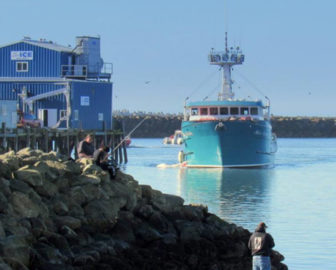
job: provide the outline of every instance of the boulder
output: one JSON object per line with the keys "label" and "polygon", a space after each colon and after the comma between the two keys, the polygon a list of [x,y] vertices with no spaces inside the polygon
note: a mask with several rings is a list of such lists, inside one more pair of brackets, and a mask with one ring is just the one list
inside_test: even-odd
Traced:
{"label": "boulder", "polygon": [[12,268],[7,264],[3,262],[0,262],[0,269],[3,270],[12,270]]}
{"label": "boulder", "polygon": [[138,200],[138,186],[136,182],[133,186],[130,184],[126,185],[122,182],[124,181],[119,181],[119,179],[115,179],[109,183],[111,195],[112,198],[117,197],[115,198],[119,198],[119,200],[122,204],[121,203],[120,208],[125,208],[126,210],[133,211],[135,208],[137,204]]}
{"label": "boulder", "polygon": [[39,171],[34,169],[29,169],[31,168],[27,165],[14,172],[14,175],[17,180],[23,181],[30,185],[30,186],[35,187],[42,186],[43,184],[43,180],[41,175]]}
{"label": "boulder", "polygon": [[43,152],[40,157],[41,160],[47,160],[56,161],[60,161],[59,156],[57,153],[58,152],[52,151],[51,151],[47,153]]}
{"label": "boulder", "polygon": [[29,194],[33,189],[26,183],[24,181],[13,179],[14,180],[10,180],[9,185],[10,189],[14,192],[15,191],[21,192],[25,194]]}
{"label": "boulder", "polygon": [[30,235],[30,231],[26,227],[19,223],[19,218],[15,217],[12,215],[0,215],[0,221],[2,225],[2,227],[4,231],[7,236],[12,235],[28,236]]}
{"label": "boulder", "polygon": [[200,222],[193,222],[182,220],[177,220],[175,223],[175,225],[179,234],[181,242],[182,241],[197,241],[201,239],[201,235],[204,229],[204,227],[202,223]]}
{"label": "boulder", "polygon": [[35,245],[34,244],[34,248],[37,253],[46,261],[52,264],[61,264],[67,260],[65,256],[61,253],[59,249],[45,243],[39,243]]}
{"label": "boulder", "polygon": [[81,158],[77,160],[76,159],[76,163],[80,164],[80,166],[85,167],[88,165],[93,165],[94,163],[94,162],[92,158]]}
{"label": "boulder", "polygon": [[21,166],[28,166],[26,165],[31,166],[33,165],[37,162],[39,162],[40,158],[39,156],[30,156],[22,158],[20,164],[21,162]]}
{"label": "boulder", "polygon": [[83,204],[87,203],[87,195],[80,186],[74,186],[76,187],[72,187],[69,192],[69,196],[71,199],[71,201],[79,205],[83,205]]}
{"label": "boulder", "polygon": [[57,179],[58,175],[58,173],[51,167],[50,166],[50,162],[49,164],[45,161],[38,161],[34,163],[33,168],[38,171],[40,173],[44,180],[53,181]]}
{"label": "boulder", "polygon": [[0,213],[8,213],[9,208],[8,210],[9,206],[10,207],[8,203],[7,197],[1,192],[1,189],[0,192]]}
{"label": "boulder", "polygon": [[72,173],[69,171],[68,164],[66,163],[53,160],[46,160],[44,161],[46,165],[47,166],[48,166],[49,173],[58,177],[56,178],[62,177],[67,173]]}
{"label": "boulder", "polygon": [[65,225],[59,228],[59,232],[67,239],[73,240],[74,239],[78,239],[78,236],[76,232],[69,227]]}
{"label": "boulder", "polygon": [[36,192],[41,196],[45,197],[49,199],[51,199],[55,197],[58,193],[58,187],[53,183],[48,180],[44,180],[46,181],[43,181],[43,184],[44,185],[35,187]]}
{"label": "boulder", "polygon": [[162,212],[166,214],[173,212],[180,208],[183,205],[184,201],[181,197],[173,195],[168,194],[164,194],[158,190],[154,190],[150,187],[145,185],[141,185],[142,195],[143,198],[150,204],[155,208]]}
{"label": "boulder", "polygon": [[1,192],[5,195],[3,196],[9,197],[11,193],[10,185],[10,181],[8,181],[8,180],[1,177],[0,178],[0,188]]}
{"label": "boulder", "polygon": [[136,215],[140,217],[145,219],[149,219],[149,218],[154,212],[154,211],[152,206],[147,204],[140,204],[140,207],[139,205],[135,211]]}
{"label": "boulder", "polygon": [[5,257],[4,260],[7,265],[13,270],[29,270],[28,267],[27,267],[22,263],[13,258]]}
{"label": "boulder", "polygon": [[48,232],[48,229],[43,219],[34,217],[33,218],[29,218],[29,220],[31,227],[31,231],[33,235],[37,238],[43,235]]}
{"label": "boulder", "polygon": [[20,167],[20,158],[16,155],[14,151],[10,151],[4,154],[0,155],[0,159],[5,166],[7,166],[7,167],[10,171],[14,171],[19,169]]}
{"label": "boulder", "polygon": [[104,231],[108,229],[112,229],[115,224],[116,224],[119,210],[120,210],[120,203],[119,199],[111,199],[109,200],[95,200],[89,203],[84,207],[85,215],[87,219],[88,223],[92,228],[96,228],[99,231]]}
{"label": "boulder", "polygon": [[6,163],[1,160],[0,161],[0,177],[3,177],[7,179],[10,179],[11,177],[12,172],[10,168]]}
{"label": "boulder", "polygon": [[90,164],[85,165],[83,169],[82,168],[82,173],[85,174],[92,174],[96,175],[102,172],[103,171],[102,168],[93,163],[88,163]]}
{"label": "boulder", "polygon": [[161,212],[157,211],[154,210],[152,214],[148,219],[148,222],[150,225],[161,233],[172,233],[176,234],[176,231],[174,226]]}
{"label": "boulder", "polygon": [[89,184],[93,184],[97,185],[100,184],[101,180],[99,176],[92,174],[87,174],[85,175],[81,175],[77,177],[72,181],[71,181],[70,185],[73,186],[77,186]]}
{"label": "boulder", "polygon": [[68,215],[75,217],[79,219],[83,219],[84,215],[84,211],[82,207],[80,205],[73,201],[69,201],[68,205],[67,203],[69,210]]}
{"label": "boulder", "polygon": [[62,162],[65,167],[65,171],[69,173],[71,173],[71,175],[77,175],[81,174],[82,170],[81,172],[81,165],[76,162],[72,160],[67,160],[63,162]]}
{"label": "boulder", "polygon": [[54,221],[58,228],[62,228],[60,227],[66,226],[72,229],[73,230],[80,228],[82,224],[80,219],[75,218],[70,216],[55,216],[54,219]]}
{"label": "boulder", "polygon": [[2,225],[2,223],[0,220],[0,238],[6,237],[6,234]]}
{"label": "boulder", "polygon": [[193,221],[203,221],[206,216],[207,216],[208,212],[208,210],[206,206],[200,205],[182,205],[184,206],[172,208],[172,211],[168,212],[167,216],[172,219],[179,219]]}
{"label": "boulder", "polygon": [[142,222],[135,230],[135,235],[139,238],[146,243],[161,239],[162,237],[160,233],[145,222]]}
{"label": "boulder", "polygon": [[22,159],[24,158],[35,157],[40,157],[43,153],[43,151],[39,150],[35,150],[28,147],[24,148],[20,150],[15,154]]}
{"label": "boulder", "polygon": [[13,209],[17,214],[18,216],[23,217],[31,218],[32,217],[37,217],[40,215],[48,214],[44,213],[45,209],[41,207],[41,205],[33,201],[28,195],[18,191],[13,191],[11,199],[10,197],[10,201],[13,207]]}
{"label": "boulder", "polygon": [[62,201],[58,200],[56,200],[53,205],[53,211],[58,215],[63,216],[68,214],[69,212],[68,206]]}
{"label": "boulder", "polygon": [[13,259],[23,264],[24,265],[29,265],[30,253],[30,248],[24,236],[12,235],[0,239],[0,253],[1,257]]}

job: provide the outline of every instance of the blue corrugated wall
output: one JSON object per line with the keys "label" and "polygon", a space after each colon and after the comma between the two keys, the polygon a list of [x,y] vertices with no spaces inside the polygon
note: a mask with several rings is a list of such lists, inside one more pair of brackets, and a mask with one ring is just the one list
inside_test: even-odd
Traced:
{"label": "blue corrugated wall", "polygon": [[[64,86],[56,85],[52,82],[48,83],[22,82],[23,83],[5,82],[0,82],[0,100],[17,100],[20,105],[21,110],[22,108],[22,104],[21,100],[18,95],[22,92],[23,87],[27,88],[28,95],[34,96],[56,90],[61,88]],[[51,108],[55,108],[59,110],[63,110],[66,109],[66,103],[64,95],[60,95],[51,97],[38,101],[34,104],[34,114],[37,116],[38,109]]]}
{"label": "blue corrugated wall", "polygon": [[[61,73],[61,65],[68,65],[68,53],[60,52],[25,43],[26,42],[21,42],[12,45],[0,48],[0,77],[60,77]],[[11,60],[11,51],[33,51],[33,60]],[[16,72],[16,62],[28,62],[28,72]]]}
{"label": "blue corrugated wall", "polygon": [[[107,130],[112,128],[112,83],[108,82],[86,81],[70,81],[71,97],[71,103],[72,113],[70,123],[70,127],[74,128],[93,129],[103,129],[103,121],[105,122]],[[33,96],[59,89],[65,86],[56,85],[52,82],[46,83],[40,83],[24,82],[20,83],[6,82],[0,82],[0,100],[17,100],[22,108],[22,104],[21,100],[18,96],[24,86],[26,88],[29,94]],[[37,117],[38,109],[58,109],[57,120],[59,120],[59,110],[66,110],[66,101],[64,95],[58,95],[56,96],[47,98],[34,103],[34,113]],[[89,106],[81,104],[81,97],[88,97],[89,101]],[[75,110],[77,110],[78,119],[75,119]],[[99,114],[102,114],[103,120],[99,120]]]}
{"label": "blue corrugated wall", "polygon": [[[72,110],[71,123],[71,127],[75,128],[92,129],[102,129],[103,125],[104,120],[106,125],[107,130],[112,128],[112,83],[102,82],[72,82],[71,87],[71,102]],[[81,104],[81,97],[89,97],[90,106],[88,106]],[[98,114],[103,114],[103,121],[99,120]],[[75,119],[76,113],[76,109],[78,112],[78,120]]]}

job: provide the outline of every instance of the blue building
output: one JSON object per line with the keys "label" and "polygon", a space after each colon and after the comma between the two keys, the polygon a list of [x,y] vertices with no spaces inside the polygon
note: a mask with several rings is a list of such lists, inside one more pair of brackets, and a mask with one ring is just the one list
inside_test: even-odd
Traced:
{"label": "blue building", "polygon": [[[100,54],[100,37],[78,36],[74,47],[59,45],[51,41],[26,38],[20,41],[0,46],[0,119],[18,117],[28,114],[34,114],[44,127],[77,128],[99,130],[104,126],[108,129],[112,129],[112,82],[110,81],[112,72],[112,64],[104,62]],[[12,119],[7,121],[9,125],[15,123]],[[16,110],[20,115],[15,116]]]}

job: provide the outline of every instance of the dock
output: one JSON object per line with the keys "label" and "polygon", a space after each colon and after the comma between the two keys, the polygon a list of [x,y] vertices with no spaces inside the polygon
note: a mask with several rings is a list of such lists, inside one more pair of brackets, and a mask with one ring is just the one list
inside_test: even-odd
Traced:
{"label": "dock", "polygon": [[115,160],[120,164],[128,162],[126,146],[125,142],[123,141],[124,137],[123,132],[119,130],[94,130],[68,129],[33,128],[28,127],[22,128],[7,129],[5,123],[2,123],[0,130],[0,154],[9,151],[13,150],[16,152],[24,148],[28,147],[32,149],[38,149],[47,152],[54,151],[66,156],[77,159],[78,158],[77,147],[78,143],[89,133],[93,136],[95,149],[97,149],[103,144],[110,147]]}

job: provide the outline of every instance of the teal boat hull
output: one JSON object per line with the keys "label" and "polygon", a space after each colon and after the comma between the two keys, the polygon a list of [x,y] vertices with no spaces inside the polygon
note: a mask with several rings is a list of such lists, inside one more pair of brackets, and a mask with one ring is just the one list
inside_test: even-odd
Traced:
{"label": "teal boat hull", "polygon": [[272,166],[274,163],[274,158],[276,150],[276,140],[272,133],[271,123],[267,120],[251,121],[246,120],[242,121],[237,120],[235,121],[182,121],[182,131],[184,135],[184,142],[183,161],[186,167],[259,167]]}

